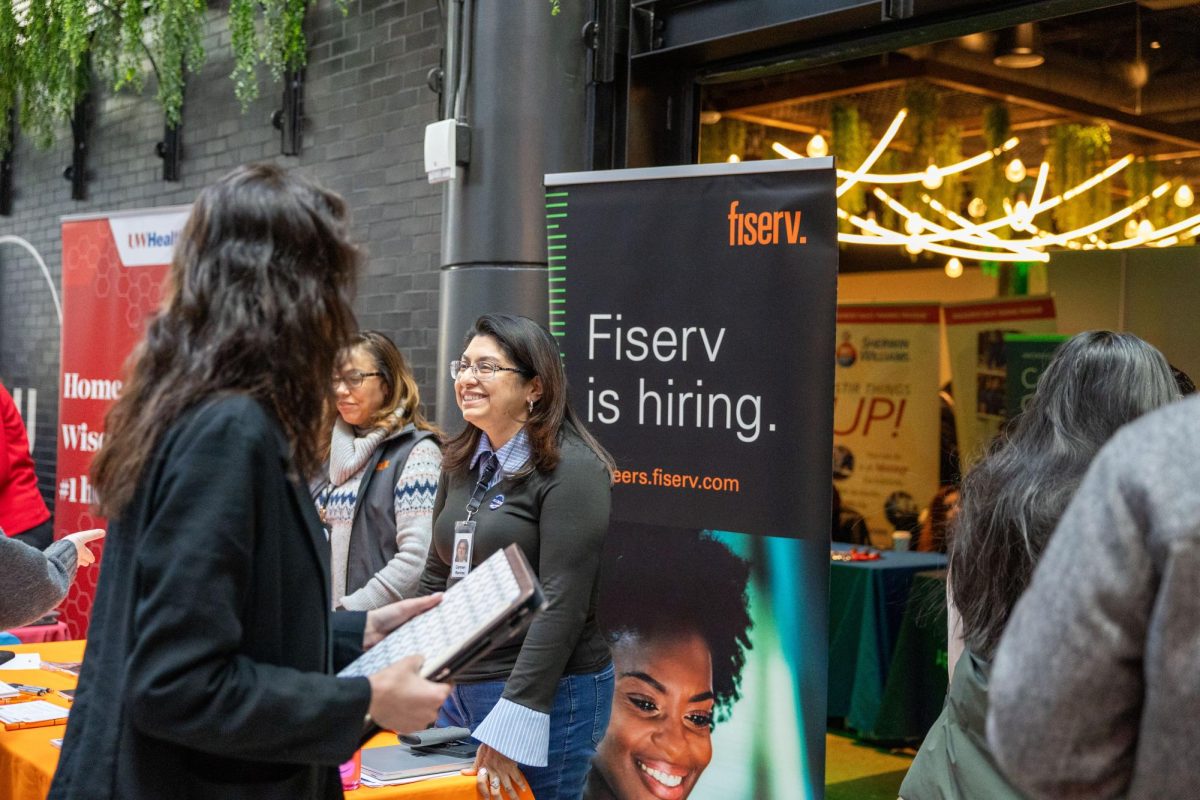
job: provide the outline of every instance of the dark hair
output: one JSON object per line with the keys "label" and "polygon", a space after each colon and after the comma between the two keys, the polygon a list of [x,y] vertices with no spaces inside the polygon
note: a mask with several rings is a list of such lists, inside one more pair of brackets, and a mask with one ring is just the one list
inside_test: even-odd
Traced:
{"label": "dark hair", "polygon": [[964,479],[960,496],[960,511],[950,529],[950,576],[953,600],[962,617],[966,644],[979,656],[990,660],[1015,603],[1026,588],[1041,553],[1095,454],[1117,429],[1145,413],[1180,398],[1165,357],[1155,348],[1132,334],[1091,330],[1077,335],[1061,345],[1038,382],[1028,405]]}
{"label": "dark hair", "polygon": [[[542,387],[541,397],[525,422],[532,450],[530,468],[544,473],[555,469],[560,456],[559,447],[564,428],[572,429],[606,466],[611,474],[614,468],[613,460],[603,447],[586,429],[571,406],[567,382],[560,358],[557,342],[545,328],[527,317],[505,314],[485,314],[479,318],[464,337],[464,348],[477,336],[493,337],[526,383],[534,377],[540,378]],[[482,434],[480,428],[468,423],[463,430],[445,445],[443,468],[451,473],[461,473],[466,471]]]}
{"label": "dark hair", "polygon": [[356,328],[350,301],[360,253],[349,240],[344,200],[297,174],[268,163],[239,167],[200,192],[176,247],[164,301],[149,323],[146,334],[127,362],[129,378],[106,420],[107,438],[91,469],[102,514],[117,516],[132,498],[136,483],[163,434],[186,410],[215,395],[230,392],[252,396],[273,412],[287,436],[299,474],[311,474],[319,462],[319,432],[338,350]]}
{"label": "dark hair", "polygon": [[[354,350],[361,349],[371,360],[375,371],[383,373],[381,378],[384,388],[382,405],[371,421],[372,426],[388,428],[389,432],[411,422],[419,430],[431,431],[440,436],[440,430],[426,419],[422,410],[418,385],[402,353],[393,341],[384,333],[372,330],[365,330],[354,335],[346,346],[337,355],[337,366],[350,359]],[[331,427],[337,416],[336,408],[330,407],[327,429]],[[327,454],[329,444],[328,437],[323,437],[323,447]]]}
{"label": "dark hair", "polygon": [[753,624],[749,611],[747,593],[750,565],[709,534],[701,531],[618,522],[610,529],[606,543],[600,582],[599,622],[607,639],[614,645],[624,636],[635,635],[643,639],[694,633],[706,642],[712,660],[715,720],[722,721],[729,717],[730,708],[740,695],[740,678],[750,644],[749,631]]}
{"label": "dark hair", "polygon": [[946,553],[948,548],[947,534],[951,513],[957,505],[957,499],[953,502],[949,502],[950,496],[959,494],[959,486],[952,484],[941,485],[930,502],[927,516],[920,528],[916,550]]}
{"label": "dark hair", "polygon": [[1196,385],[1187,373],[1172,364],[1170,366],[1171,371],[1181,395],[1185,396],[1196,393]]}

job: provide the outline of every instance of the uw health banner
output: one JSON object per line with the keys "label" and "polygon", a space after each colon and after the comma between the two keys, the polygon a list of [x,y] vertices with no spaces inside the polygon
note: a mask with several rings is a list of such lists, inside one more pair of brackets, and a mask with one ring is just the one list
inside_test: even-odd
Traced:
{"label": "uw health banner", "polygon": [[[89,477],[90,462],[103,443],[105,415],[122,387],[122,365],[143,334],[145,318],[158,306],[168,263],[189,209],[178,207],[159,210],[64,218],[62,224],[63,319],[57,453],[55,539],[78,530],[105,526],[105,520],[94,515],[91,506],[94,496]],[[61,608],[73,639],[85,637],[99,569],[81,570]]]}
{"label": "uw health banner", "polygon": [[[594,765],[588,796],[699,798],[811,798],[823,795],[833,366],[837,257],[833,160],[808,160],[550,175],[546,183],[551,329],[559,341],[576,409],[618,463],[601,586],[600,622],[614,642],[617,681],[612,720]],[[688,749],[670,746],[678,721],[637,713],[649,696],[659,709],[691,703]],[[654,684],[628,676],[651,675]]]}
{"label": "uw health banner", "polygon": [[1007,362],[1004,338],[1007,333],[1055,333],[1057,327],[1054,301],[1050,296],[1015,298],[948,305],[944,306],[947,343],[950,360],[960,462],[965,470],[981,456],[984,449],[1007,417]]}
{"label": "uw health banner", "polygon": [[884,534],[896,529],[912,530],[920,509],[926,506],[938,488],[940,419],[939,396],[940,304],[866,305],[838,305],[834,425],[833,476],[843,506],[862,513],[871,532]]}

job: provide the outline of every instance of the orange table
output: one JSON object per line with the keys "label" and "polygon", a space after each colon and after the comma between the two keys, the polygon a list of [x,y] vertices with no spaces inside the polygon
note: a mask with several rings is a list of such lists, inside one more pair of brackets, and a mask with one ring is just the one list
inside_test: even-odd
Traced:
{"label": "orange table", "polygon": [[[14,731],[0,731],[0,797],[16,800],[45,800],[60,753],[50,742],[65,735],[65,725]],[[476,800],[475,777],[465,776],[451,776],[402,785],[376,788],[361,788],[346,794],[347,800]],[[84,648],[83,640],[6,646],[0,649],[39,654],[44,661],[81,661]],[[72,688],[77,681],[74,677],[56,672],[40,670],[0,670],[0,680],[56,688]],[[374,747],[397,743],[394,734],[380,733],[365,746]],[[63,705],[70,704],[51,694],[44,699]],[[532,799],[532,794],[526,793],[523,797]]]}

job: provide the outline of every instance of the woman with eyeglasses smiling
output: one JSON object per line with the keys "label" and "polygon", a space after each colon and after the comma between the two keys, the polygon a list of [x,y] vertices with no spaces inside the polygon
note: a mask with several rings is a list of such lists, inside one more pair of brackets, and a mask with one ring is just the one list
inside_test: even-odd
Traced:
{"label": "woman with eyeglasses smiling", "polygon": [[[480,744],[475,764],[479,794],[486,798],[516,798],[518,789],[528,784],[537,800],[580,797],[589,762],[607,727],[613,689],[612,657],[596,622],[600,557],[609,517],[613,460],[586,430],[568,402],[566,381],[555,340],[543,327],[525,317],[491,314],[479,318],[467,337],[462,357],[450,364],[456,400],[467,426],[447,444],[434,512],[433,544],[421,583],[422,594],[441,591],[509,543],[520,546],[543,586],[547,605],[525,634],[490,653],[455,678],[458,684],[440,712],[438,724],[468,727]],[[466,563],[453,557],[464,541],[468,551]]]}
{"label": "woman with eyeglasses smiling", "polygon": [[335,408],[328,421],[331,432],[326,441],[325,465],[313,490],[319,512],[330,538],[332,591],[336,609],[372,610],[415,594],[429,548],[433,504],[441,462],[438,432],[422,414],[418,387],[401,352],[387,336],[377,331],[362,331],[341,351],[332,380]]}

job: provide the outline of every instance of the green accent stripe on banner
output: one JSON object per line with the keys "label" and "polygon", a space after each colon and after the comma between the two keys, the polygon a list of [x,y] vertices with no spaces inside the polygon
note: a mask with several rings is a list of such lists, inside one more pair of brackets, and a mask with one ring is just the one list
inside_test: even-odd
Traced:
{"label": "green accent stripe on banner", "polygon": [[566,202],[559,202],[555,203],[547,203],[545,208],[566,208],[569,204]]}
{"label": "green accent stripe on banner", "polygon": [[567,238],[567,234],[551,234],[553,235],[548,235],[547,239],[563,239]]}
{"label": "green accent stripe on banner", "polygon": [[552,229],[556,229],[560,227],[560,225],[556,223],[552,224],[548,224],[547,227],[548,230]]}
{"label": "green accent stripe on banner", "polygon": [[548,198],[557,197],[564,197],[568,196],[568,192],[563,191],[561,192],[549,192],[544,195]]}
{"label": "green accent stripe on banner", "polygon": [[547,214],[547,218],[550,219],[561,218],[565,218],[569,215],[564,212],[558,212],[560,213]]}
{"label": "green accent stripe on banner", "polygon": [[566,260],[567,256],[563,255],[550,255],[547,260],[554,261],[561,261]]}
{"label": "green accent stripe on banner", "polygon": [[550,271],[565,271],[567,266],[563,265],[551,265],[546,268]]}
{"label": "green accent stripe on banner", "polygon": [[565,282],[567,278],[563,277],[550,277],[549,280],[551,282]]}
{"label": "green accent stripe on banner", "polygon": [[566,301],[565,298],[550,298],[549,302],[553,305],[558,305],[565,304]]}

